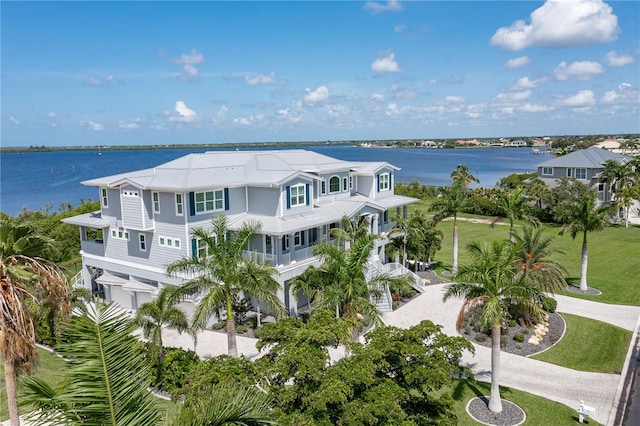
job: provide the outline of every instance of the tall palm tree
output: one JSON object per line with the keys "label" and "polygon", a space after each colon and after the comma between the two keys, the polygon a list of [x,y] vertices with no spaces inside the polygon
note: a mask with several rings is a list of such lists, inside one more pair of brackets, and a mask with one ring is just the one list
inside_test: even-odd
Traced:
{"label": "tall palm tree", "polygon": [[72,322],[67,333],[71,341],[59,345],[58,350],[64,358],[69,360],[66,378],[56,389],[41,379],[27,378],[23,381],[26,389],[25,402],[35,407],[28,418],[41,424],[72,425],[150,426],[159,424],[161,415],[154,396],[146,390],[150,383],[148,365],[136,347],[137,339],[132,333],[137,327],[121,309],[112,303],[107,304],[99,303],[87,305],[86,311]]}
{"label": "tall palm tree", "polygon": [[[261,326],[261,314],[260,301],[264,293],[274,294],[275,295],[280,288],[280,285],[274,278],[278,273],[277,269],[267,262],[251,261],[253,262],[244,262],[244,272],[245,284],[243,292],[246,297],[255,299],[257,314],[257,327]],[[274,315],[279,319],[285,312],[285,307],[277,301],[276,305],[271,305],[274,309]],[[253,294],[251,289],[258,289],[257,294]]]}
{"label": "tall palm tree", "polygon": [[637,191],[633,189],[639,184],[637,170],[634,170],[634,162],[619,162],[612,160],[605,161],[605,168],[601,173],[601,178],[610,185],[614,198],[615,204],[624,210],[625,223],[625,227],[628,228],[629,207],[630,207]]}
{"label": "tall palm tree", "polygon": [[491,351],[491,391],[489,403],[489,410],[496,413],[503,411],[499,388],[500,372],[500,344],[501,328],[509,315],[509,310],[514,308],[521,312],[527,312],[534,320],[543,320],[545,313],[541,306],[543,291],[528,285],[518,277],[517,259],[518,255],[518,246],[504,241],[495,241],[490,244],[471,243],[467,248],[471,260],[460,267],[454,283],[448,286],[444,295],[444,300],[455,297],[463,297],[465,301],[460,312],[457,325],[460,327],[464,313],[470,309],[481,309],[482,313],[481,318],[483,325],[491,329],[492,346]]}
{"label": "tall palm tree", "polygon": [[[134,322],[141,328],[143,338],[149,340],[156,354],[155,359],[157,371],[156,378],[159,384],[162,382],[162,371],[164,356],[164,350],[162,336],[162,332],[163,328],[173,329],[181,333],[190,331],[189,321],[185,312],[176,306],[180,300],[172,297],[177,287],[167,286],[161,289],[156,299],[150,302],[142,304],[137,310]],[[192,333],[194,337],[195,342],[195,333]]]}
{"label": "tall palm tree", "polygon": [[465,193],[461,183],[454,181],[451,187],[444,187],[440,188],[440,195],[431,206],[431,210],[436,212],[433,220],[439,221],[447,217],[453,216],[453,258],[452,269],[453,273],[457,273],[458,267],[458,233],[457,220],[458,214],[462,209],[465,203]]}
{"label": "tall palm tree", "polygon": [[204,329],[211,317],[218,313],[220,306],[224,306],[226,313],[228,350],[228,355],[238,357],[234,316],[232,304],[234,294],[245,293],[265,302],[275,313],[284,309],[276,293],[272,292],[270,283],[264,286],[266,274],[261,274],[261,278],[256,279],[250,278],[250,273],[255,275],[258,271],[273,270],[269,263],[259,263],[242,255],[251,238],[261,229],[260,223],[244,223],[237,232],[229,232],[226,216],[220,215],[212,219],[212,225],[210,229],[196,228],[192,230],[191,237],[200,243],[205,249],[201,255],[183,257],[167,266],[166,271],[171,276],[182,274],[195,277],[176,290],[173,297],[184,297],[196,294],[203,294],[192,319],[192,328],[197,329]]}
{"label": "tall palm tree", "polygon": [[509,239],[512,243],[514,240],[514,221],[525,219],[536,224],[539,220],[532,214],[532,210],[528,198],[524,193],[524,187],[519,187],[514,190],[503,190],[499,192],[496,202],[497,211],[501,214],[491,223],[491,227],[499,220],[506,217],[509,221]]}
{"label": "tall palm tree", "polygon": [[525,224],[519,232],[515,234],[514,242],[518,248],[517,255],[517,266],[520,271],[521,278],[525,284],[547,292],[554,293],[567,287],[565,278],[566,270],[561,264],[554,260],[555,256],[563,252],[552,247],[553,238],[544,236],[544,229],[540,227],[527,224]]}
{"label": "tall palm tree", "polygon": [[313,308],[312,304],[314,299],[316,298],[321,287],[322,288],[320,271],[312,266],[308,268],[301,274],[295,277],[291,282],[290,289],[297,299],[299,293],[304,293],[307,298],[307,303],[308,313],[310,314]]}
{"label": "tall palm tree", "polygon": [[549,198],[550,194],[549,188],[539,177],[535,177],[524,184],[526,196],[533,201],[534,201],[538,209],[542,209],[545,201]]}
{"label": "tall palm tree", "polygon": [[624,209],[624,214],[625,228],[629,228],[629,219],[631,206],[633,205],[634,200],[640,200],[640,182],[639,184],[623,188],[619,190],[616,194],[616,206],[620,208]]}
{"label": "tall palm tree", "polygon": [[270,400],[269,396],[254,389],[240,387],[236,385],[224,384],[213,385],[206,391],[207,398],[187,401],[181,410],[175,424],[181,426],[220,426],[224,425],[247,426],[276,425],[274,412],[270,406]]}
{"label": "tall palm tree", "polygon": [[470,172],[467,165],[458,164],[456,168],[451,172],[450,176],[454,183],[458,183],[466,190],[469,184],[474,183],[480,183],[480,180]]}
{"label": "tall palm tree", "polygon": [[31,314],[26,304],[28,300],[38,302],[38,297],[51,309],[55,316],[68,316],[70,310],[69,287],[64,275],[57,266],[40,257],[52,248],[52,241],[36,234],[27,226],[14,224],[11,220],[4,218],[0,221],[0,354],[4,360],[5,382],[11,426],[19,426],[20,422],[16,390],[16,379],[22,370],[32,371],[33,361],[37,355],[35,344],[35,329]]}
{"label": "tall palm tree", "polygon": [[392,238],[398,236],[402,237],[402,265],[407,267],[407,246],[409,239],[414,238],[420,239],[424,237],[423,230],[425,222],[424,217],[421,212],[414,211],[411,215],[406,218],[400,215],[396,215],[393,220],[395,224],[389,233],[389,237]]}
{"label": "tall palm tree", "polygon": [[368,216],[357,214],[352,220],[346,215],[342,217],[342,228],[334,228],[330,230],[331,236],[343,242],[349,243],[349,245],[353,245],[357,239],[370,233],[369,230],[370,220]]}
{"label": "tall palm tree", "polygon": [[596,232],[604,230],[609,225],[609,216],[611,212],[611,206],[603,206],[596,208],[595,203],[596,193],[589,193],[578,200],[570,202],[559,211],[557,215],[558,219],[563,225],[560,231],[560,236],[569,233],[574,240],[579,233],[583,235],[581,264],[580,283],[580,290],[584,291],[588,290],[587,281],[588,249],[587,240],[587,234],[590,232]]}

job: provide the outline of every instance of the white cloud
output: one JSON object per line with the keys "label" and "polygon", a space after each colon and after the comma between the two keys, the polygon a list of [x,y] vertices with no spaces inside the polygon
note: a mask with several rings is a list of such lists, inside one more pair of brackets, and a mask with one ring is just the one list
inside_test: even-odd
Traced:
{"label": "white cloud", "polygon": [[187,54],[183,54],[178,58],[171,58],[171,62],[181,65],[183,69],[183,73],[178,77],[182,80],[192,82],[198,80],[199,76],[199,71],[194,65],[204,62],[204,57],[200,52],[199,54],[194,48],[191,53]]}
{"label": "white cloud", "polygon": [[89,128],[90,130],[98,132],[99,131],[103,131],[105,127],[101,124],[93,121],[81,121],[80,124],[84,127]]}
{"label": "white cloud", "polygon": [[15,125],[20,125],[20,121],[19,120],[14,117],[16,116],[10,115],[8,118],[11,123]]}
{"label": "white cloud", "polygon": [[512,92],[507,92],[499,93],[493,100],[500,103],[519,102],[523,101],[529,98],[531,94],[531,90],[526,90],[522,91]]}
{"label": "white cloud", "polygon": [[528,112],[544,112],[549,111],[554,109],[554,107],[550,106],[527,103],[526,104],[518,108],[519,111]]}
{"label": "white cloud", "polygon": [[373,1],[368,1],[364,4],[363,9],[371,11],[371,13],[376,14],[387,12],[395,12],[403,10],[403,6],[399,1],[395,0],[389,0],[386,4]]}
{"label": "white cloud", "polygon": [[608,91],[602,96],[601,101],[601,102],[606,103],[611,103],[616,101],[619,97],[620,96],[616,93],[618,92],[611,90],[613,91]]}
{"label": "white cloud", "polygon": [[616,40],[619,31],[617,17],[612,12],[612,8],[601,0],[577,0],[565,1],[547,0],[543,5],[530,14],[530,25],[523,20],[517,20],[509,27],[500,27],[490,40],[490,45],[498,45],[510,50],[520,50],[534,46],[545,46],[560,47],[610,42]]}
{"label": "white cloud", "polygon": [[327,114],[332,118],[340,118],[345,117],[350,115],[351,111],[349,107],[342,105],[332,105],[327,107]]}
{"label": "white cloud", "polygon": [[624,90],[627,89],[632,88],[632,85],[629,83],[624,82],[620,84],[619,87],[620,90]]}
{"label": "white cloud", "polygon": [[377,58],[370,66],[373,71],[377,73],[396,72],[401,72],[397,62],[395,60],[395,54],[392,52],[387,52],[386,56]]}
{"label": "white cloud", "polygon": [[303,106],[301,100],[294,100],[290,108],[282,108],[277,111],[277,116],[279,120],[291,123],[296,123],[302,120],[303,116]]}
{"label": "white cloud", "polygon": [[504,67],[508,69],[514,69],[521,68],[527,65],[531,62],[528,56],[521,56],[521,57],[510,59],[507,61]]}
{"label": "white cloud", "polygon": [[212,122],[216,124],[222,123],[227,121],[227,116],[228,108],[226,105],[222,105],[218,110],[214,117],[212,118]]}
{"label": "white cloud", "polygon": [[248,75],[245,76],[245,82],[249,85],[274,85],[278,83],[275,78],[275,74],[276,73],[272,72],[267,75],[263,74],[258,74],[257,76],[251,77]]}
{"label": "white cloud", "polygon": [[182,100],[176,101],[174,111],[179,115],[175,116],[175,115],[169,117],[169,121],[179,122],[186,123],[192,123],[198,120],[199,118],[196,112],[188,108]]}
{"label": "white cloud", "polygon": [[395,117],[399,116],[400,112],[397,104],[395,103],[389,103],[385,111],[386,116]]}
{"label": "white cloud", "polygon": [[237,117],[239,118],[234,118],[233,123],[234,125],[245,126],[250,126],[252,123],[250,118],[242,117]]}
{"label": "white cloud", "polygon": [[305,102],[313,103],[320,102],[324,101],[329,98],[329,91],[327,87],[323,85],[324,86],[319,86],[316,90],[312,91],[311,89],[307,88],[305,90],[306,95],[304,97]]}
{"label": "white cloud", "polygon": [[406,25],[399,24],[394,26],[394,32],[398,33],[402,33],[406,28]]}
{"label": "white cloud", "polygon": [[384,101],[385,97],[383,94],[374,93],[371,97],[372,100],[377,102],[381,102]]}
{"label": "white cloud", "polygon": [[630,55],[618,55],[616,51],[612,50],[613,51],[608,52],[604,59],[604,62],[613,67],[620,67],[625,66],[634,62],[634,58]]}
{"label": "white cloud", "polygon": [[120,120],[117,126],[121,129],[129,130],[141,128],[140,127],[141,118],[136,118],[128,122],[124,120]]}
{"label": "white cloud", "polygon": [[578,61],[574,62],[569,66],[564,60],[554,69],[553,73],[556,79],[561,81],[570,79],[572,77],[578,80],[590,80],[596,75],[604,73],[604,68],[599,63],[590,61]]}
{"label": "white cloud", "polygon": [[580,90],[574,95],[568,97],[560,101],[561,105],[573,107],[582,107],[596,104],[595,103],[594,91],[589,90]]}
{"label": "white cloud", "polygon": [[546,82],[547,80],[546,78],[542,78],[535,80],[531,80],[527,77],[523,77],[519,79],[518,79],[517,83],[513,86],[512,85],[512,90],[532,89]]}
{"label": "white cloud", "polygon": [[448,103],[463,103],[467,100],[464,97],[460,96],[453,96],[449,95],[445,97],[445,101]]}
{"label": "white cloud", "polygon": [[113,82],[115,77],[115,73],[111,73],[103,77],[90,77],[85,80],[85,84],[96,87],[102,87],[109,86],[111,82]]}

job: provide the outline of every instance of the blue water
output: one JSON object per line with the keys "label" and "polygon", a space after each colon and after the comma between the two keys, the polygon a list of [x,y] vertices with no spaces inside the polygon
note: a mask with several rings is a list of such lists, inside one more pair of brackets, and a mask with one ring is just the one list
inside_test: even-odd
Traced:
{"label": "blue water", "polygon": [[[204,152],[214,148],[197,149],[119,150],[102,150],[101,155],[92,150],[72,151],[9,153],[0,153],[0,210],[15,216],[25,207],[31,210],[38,210],[50,206],[52,211],[57,211],[61,202],[68,202],[76,206],[82,200],[98,200],[98,188],[81,185],[81,181],[99,177],[152,167],[193,152]],[[339,159],[351,161],[386,161],[402,169],[396,175],[396,182],[408,183],[414,179],[428,185],[446,185],[450,183],[450,172],[459,164],[466,164],[470,171],[478,176],[483,187],[494,187],[500,178],[510,174],[536,171],[535,165],[550,158],[546,155],[531,155],[531,148],[484,148],[428,149],[404,148],[362,148],[354,146],[316,145],[304,148]]]}

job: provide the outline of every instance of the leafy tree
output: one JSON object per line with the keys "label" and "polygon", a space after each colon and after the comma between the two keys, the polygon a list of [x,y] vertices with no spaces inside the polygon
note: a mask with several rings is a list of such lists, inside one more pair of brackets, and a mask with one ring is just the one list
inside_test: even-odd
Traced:
{"label": "leafy tree", "polygon": [[574,202],[578,202],[581,198],[595,194],[591,188],[585,184],[575,179],[562,178],[555,187],[551,188],[548,203],[549,210],[553,218],[556,223],[561,223],[561,216],[568,205]]}
{"label": "leafy tree", "polygon": [[513,190],[504,190],[500,192],[496,203],[497,209],[500,213],[500,216],[491,223],[491,227],[499,220],[506,217],[509,221],[509,238],[512,243],[514,240],[514,221],[519,220],[526,219],[531,222],[536,223],[538,219],[533,215],[531,206],[528,199],[524,193],[523,187],[519,187]]}
{"label": "leafy tree", "polygon": [[56,326],[56,317],[67,317],[70,311],[69,288],[64,276],[56,265],[42,258],[41,254],[53,251],[53,241],[36,234],[32,228],[14,222],[4,217],[0,220],[0,353],[4,362],[5,381],[11,425],[16,426],[20,424],[16,390],[16,377],[24,370],[31,372],[33,368],[33,362],[37,355],[34,323],[27,302],[41,303],[47,306],[52,314],[50,325],[52,329]]}
{"label": "leafy tree", "polygon": [[[181,333],[190,331],[189,321],[185,312],[176,306],[180,300],[172,296],[177,287],[167,286],[161,289],[156,299],[150,302],[142,304],[137,310],[135,320],[135,324],[141,327],[143,337],[149,341],[151,345],[153,362],[156,369],[156,376],[157,384],[162,384],[162,374],[164,358],[164,349],[162,337],[162,332],[163,328],[173,329]],[[195,342],[196,334],[192,332]]]}
{"label": "leafy tree", "polygon": [[453,216],[453,256],[452,271],[456,274],[458,267],[458,232],[457,219],[459,212],[461,212],[465,204],[465,192],[461,183],[454,182],[451,187],[442,187],[440,190],[440,195],[432,205],[431,210],[436,212],[433,220],[440,221],[447,217]]}
{"label": "leafy tree", "polygon": [[518,261],[520,246],[502,241],[495,241],[490,244],[471,243],[467,248],[470,258],[469,262],[461,266],[455,278],[455,282],[445,289],[444,301],[454,297],[463,297],[465,301],[458,317],[458,327],[460,327],[464,313],[469,309],[482,309],[481,320],[484,326],[491,329],[492,346],[491,369],[491,392],[489,404],[490,411],[498,413],[502,411],[502,405],[499,388],[500,372],[500,344],[501,328],[508,318],[510,310],[527,313],[533,319],[540,322],[546,314],[541,306],[545,291],[530,285],[519,276]]}
{"label": "leafy tree", "polygon": [[524,183],[525,192],[527,196],[530,200],[534,201],[538,209],[542,210],[545,202],[548,200],[550,191],[548,186],[540,178],[536,177]]}
{"label": "leafy tree", "polygon": [[474,183],[480,183],[480,180],[472,174],[469,170],[467,165],[458,164],[456,168],[451,172],[450,176],[455,184],[459,184],[462,188],[466,190],[469,184]]}
{"label": "leafy tree", "polygon": [[174,297],[183,297],[195,294],[203,294],[194,314],[192,326],[195,330],[204,328],[211,317],[217,313],[220,307],[224,306],[226,312],[228,348],[229,355],[238,357],[233,308],[232,310],[233,295],[242,292],[253,296],[264,302],[277,313],[285,310],[276,294],[272,292],[274,278],[264,271],[273,271],[273,267],[266,263],[258,263],[254,260],[245,258],[242,253],[251,239],[261,228],[260,223],[246,223],[236,232],[231,233],[228,229],[226,216],[221,215],[212,219],[212,229],[194,228],[191,233],[192,238],[200,241],[205,249],[203,255],[185,257],[170,264],[167,268],[168,275],[176,276],[181,273],[196,277],[183,285],[176,290]]}
{"label": "leafy tree", "polygon": [[596,232],[604,230],[609,225],[609,218],[611,211],[611,206],[607,206],[595,207],[595,193],[591,193],[584,196],[579,200],[571,202],[558,212],[558,219],[563,224],[559,234],[562,235],[569,233],[574,240],[578,234],[583,234],[580,281],[580,290],[585,291],[588,289],[587,284],[587,275],[588,255],[587,234],[590,232]]}
{"label": "leafy tree", "polygon": [[207,391],[206,397],[194,400],[186,400],[179,414],[175,424],[181,426],[220,426],[224,425],[247,426],[276,425],[275,416],[270,404],[269,396],[252,388],[243,388],[233,384],[211,386]]}
{"label": "leafy tree", "polygon": [[28,377],[24,382],[26,395],[25,402],[37,408],[29,414],[29,419],[42,424],[71,425],[79,424],[88,425],[158,425],[162,417],[154,396],[146,390],[150,383],[148,367],[136,346],[138,340],[133,334],[136,326],[117,305],[98,303],[89,305],[84,314],[73,321],[66,332],[73,343],[64,343],[58,348],[61,355],[70,360],[66,378],[57,389],[42,380]]}

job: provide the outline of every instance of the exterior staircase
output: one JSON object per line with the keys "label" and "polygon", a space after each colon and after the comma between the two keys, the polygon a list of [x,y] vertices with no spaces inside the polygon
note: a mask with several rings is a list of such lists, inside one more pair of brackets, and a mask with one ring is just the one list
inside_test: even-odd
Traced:
{"label": "exterior staircase", "polygon": [[[424,293],[424,283],[420,277],[399,263],[393,263],[383,264],[377,259],[369,260],[367,273],[366,277],[367,281],[377,275],[385,273],[391,276],[410,276],[412,287],[420,293]],[[392,305],[393,301],[389,288],[386,285],[384,289],[380,289],[382,293],[381,295],[377,297],[373,295],[370,296],[372,302],[376,304],[380,312],[385,313],[393,311]]]}

